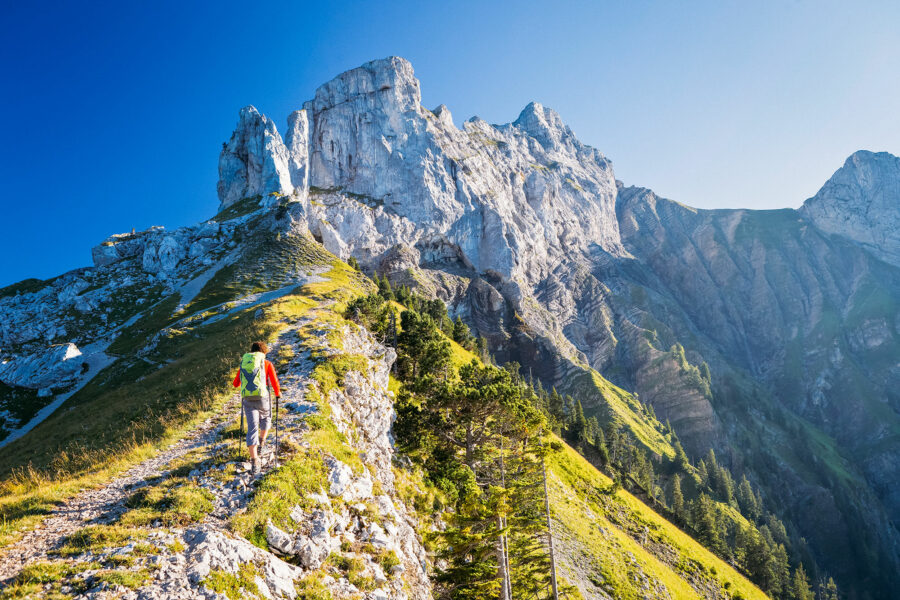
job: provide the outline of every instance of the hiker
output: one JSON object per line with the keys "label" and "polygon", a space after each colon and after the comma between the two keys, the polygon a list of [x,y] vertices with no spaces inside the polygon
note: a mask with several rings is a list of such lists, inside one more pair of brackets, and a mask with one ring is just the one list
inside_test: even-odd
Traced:
{"label": "hiker", "polygon": [[253,476],[260,473],[260,459],[270,427],[270,409],[269,386],[277,399],[281,395],[279,383],[272,363],[264,358],[269,349],[263,341],[252,342],[250,352],[243,355],[240,366],[233,382],[233,387],[240,387],[242,399],[242,409],[246,417],[248,426],[246,440],[251,459]]}

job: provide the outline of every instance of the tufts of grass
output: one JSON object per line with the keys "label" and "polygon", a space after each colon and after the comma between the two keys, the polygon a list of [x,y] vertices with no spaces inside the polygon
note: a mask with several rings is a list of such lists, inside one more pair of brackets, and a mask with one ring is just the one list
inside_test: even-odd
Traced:
{"label": "tufts of grass", "polygon": [[250,595],[259,596],[260,592],[255,582],[255,578],[258,573],[257,567],[251,563],[243,563],[236,574],[217,569],[211,570],[207,578],[203,581],[203,585],[207,588],[218,593],[226,595],[231,600],[241,600]]}
{"label": "tufts of grass", "polygon": [[372,591],[375,587],[375,583],[373,578],[365,575],[366,569],[366,563],[361,556],[345,556],[333,553],[328,558],[328,563],[347,577],[350,583],[354,585],[362,591]]}
{"label": "tufts of grass", "polygon": [[330,591],[325,585],[323,581],[324,575],[320,572],[314,572],[304,578],[295,582],[295,588],[297,592],[297,600],[333,600],[333,596]]}
{"label": "tufts of grass", "polygon": [[236,514],[231,521],[231,529],[263,549],[268,549],[265,533],[266,522],[270,519],[276,526],[291,531],[295,526],[289,515],[291,509],[295,504],[305,508],[313,508],[313,503],[309,498],[309,494],[319,492],[323,482],[327,480],[327,471],[319,451],[308,450],[297,454],[283,464],[281,468],[271,472],[263,478],[245,512]]}
{"label": "tufts of grass", "polygon": [[132,589],[136,589],[147,583],[150,577],[149,572],[145,569],[137,570],[108,570],[102,571],[95,576],[97,580],[104,582],[111,586],[123,586]]}
{"label": "tufts of grass", "polygon": [[138,350],[148,343],[153,336],[167,325],[174,321],[173,313],[180,302],[180,294],[176,293],[165,298],[145,311],[142,317],[129,326],[125,328],[106,350],[109,354],[121,356],[130,354]]}
{"label": "tufts of grass", "polygon": [[157,521],[168,527],[181,526],[200,521],[213,510],[213,496],[211,492],[183,478],[170,478],[156,485],[143,488],[131,496],[125,503],[129,510],[120,517],[119,523],[124,526],[145,526]]}
{"label": "tufts of grass", "polygon": [[106,563],[107,563],[116,567],[129,567],[134,566],[136,560],[134,556],[126,554],[117,554],[110,556],[106,559]]}
{"label": "tufts of grass", "polygon": [[61,588],[64,582],[73,588],[73,592],[80,593],[86,591],[88,586],[84,580],[74,578],[77,574],[90,569],[99,569],[101,565],[94,562],[86,562],[74,564],[58,561],[54,562],[43,561],[25,565],[12,581],[5,587],[0,590],[0,600],[15,600],[35,598],[39,596],[48,600],[69,600],[73,595],[61,592]]}
{"label": "tufts of grass", "polygon": [[391,570],[396,566],[400,564],[400,560],[395,551],[391,550],[387,551],[382,551],[378,553],[376,560],[382,568],[386,575],[390,576]]}
{"label": "tufts of grass", "polygon": [[61,556],[74,556],[90,551],[99,551],[109,548],[113,548],[122,546],[133,540],[143,539],[147,537],[147,532],[137,529],[132,529],[117,525],[91,525],[83,528],[66,537],[62,545],[55,553]]}
{"label": "tufts of grass", "polygon": [[29,278],[7,286],[0,288],[0,298],[10,296],[22,295],[35,292],[51,284],[56,279],[55,277],[47,280],[42,280],[35,278]]}
{"label": "tufts of grass", "polygon": [[260,209],[261,194],[241,199],[219,212],[213,219],[215,222],[223,222],[241,217]]}

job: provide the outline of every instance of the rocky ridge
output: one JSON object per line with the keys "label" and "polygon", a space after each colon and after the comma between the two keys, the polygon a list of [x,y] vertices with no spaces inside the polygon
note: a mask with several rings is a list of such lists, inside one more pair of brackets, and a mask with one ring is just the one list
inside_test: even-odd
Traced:
{"label": "rocky ridge", "polygon": [[[311,339],[297,332],[315,322],[313,315],[286,326],[272,350],[277,353],[288,344],[294,357],[282,370],[285,414],[280,428],[284,448],[308,446],[305,419],[317,412],[316,405],[305,399],[307,387],[318,385],[308,376],[317,361],[310,358],[312,352],[335,354],[350,352],[367,358],[371,371],[347,373],[347,386],[330,392],[331,416],[338,428],[356,441],[372,471],[358,473],[334,457],[324,456],[330,487],[311,497],[318,506],[308,512],[296,505],[290,512],[297,531],[288,534],[270,523],[265,531],[272,554],[231,533],[228,519],[244,510],[259,482],[248,476],[249,465],[229,456],[235,442],[222,440],[226,417],[238,409],[236,401],[162,454],[139,465],[101,489],[83,493],[59,508],[44,524],[4,553],[0,568],[0,580],[13,577],[24,564],[46,561],[64,563],[68,577],[57,583],[64,594],[83,589],[78,598],[204,598],[225,600],[218,583],[234,577],[243,582],[242,593],[268,598],[295,598],[310,577],[338,598],[394,599],[430,597],[426,555],[417,532],[420,526],[395,493],[390,434],[394,403],[386,387],[393,353],[374,342],[366,333],[346,327],[338,332],[343,347],[328,346],[326,334]],[[141,491],[172,478],[207,495],[211,502],[207,516],[194,525],[173,528],[158,520],[130,534],[133,539],[76,553],[59,551],[88,527],[113,526],[127,520]],[[363,571],[355,573],[356,585],[343,576],[333,576],[333,562],[344,553],[346,543],[350,557],[362,561]],[[143,578],[139,586],[116,584],[99,564],[127,564],[125,571]],[[264,474],[275,474],[280,469],[271,451],[266,455]],[[387,573],[376,558],[387,552],[396,558]],[[291,460],[289,451],[282,450],[282,462]],[[253,578],[240,579],[250,568]],[[293,556],[295,565],[279,559]],[[370,558],[367,547],[378,555]],[[368,587],[358,589],[360,580]]]}

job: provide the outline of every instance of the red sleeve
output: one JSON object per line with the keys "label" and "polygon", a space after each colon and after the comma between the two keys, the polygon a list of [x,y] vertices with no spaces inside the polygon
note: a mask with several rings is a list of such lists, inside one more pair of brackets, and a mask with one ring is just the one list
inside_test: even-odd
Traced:
{"label": "red sleeve", "polygon": [[269,384],[273,389],[275,396],[281,396],[281,392],[278,379],[273,366],[271,362],[267,360],[266,363],[266,371],[267,379]]}
{"label": "red sleeve", "polygon": [[233,387],[240,387],[241,383],[240,376],[240,370],[239,368],[233,381]]}

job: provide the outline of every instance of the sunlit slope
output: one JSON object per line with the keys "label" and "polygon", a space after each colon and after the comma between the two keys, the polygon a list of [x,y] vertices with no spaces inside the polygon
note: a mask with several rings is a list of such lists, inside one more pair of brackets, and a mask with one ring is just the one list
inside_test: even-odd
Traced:
{"label": "sunlit slope", "polygon": [[[245,228],[255,234],[236,241],[243,255],[239,267],[225,267],[207,282],[189,305],[182,306],[179,292],[151,302],[107,349],[116,359],[35,429],[0,451],[0,546],[17,538],[20,532],[33,526],[59,502],[86,487],[102,484],[115,474],[152,455],[160,447],[180,438],[188,429],[214,411],[234,392],[229,385],[235,358],[245,351],[249,339],[273,339],[283,324],[282,319],[296,318],[311,307],[336,303],[371,290],[371,281],[335,258],[307,235],[273,228],[265,212],[250,217]],[[264,295],[278,293],[269,299]]]}
{"label": "sunlit slope", "polygon": [[576,583],[586,597],[595,597],[604,592],[616,598],[710,598],[721,597],[766,599],[766,595],[748,580],[692,538],[625,490],[614,491],[612,480],[598,471],[570,447],[565,447],[550,458],[551,479],[550,488],[554,525],[564,575],[570,583]]}

